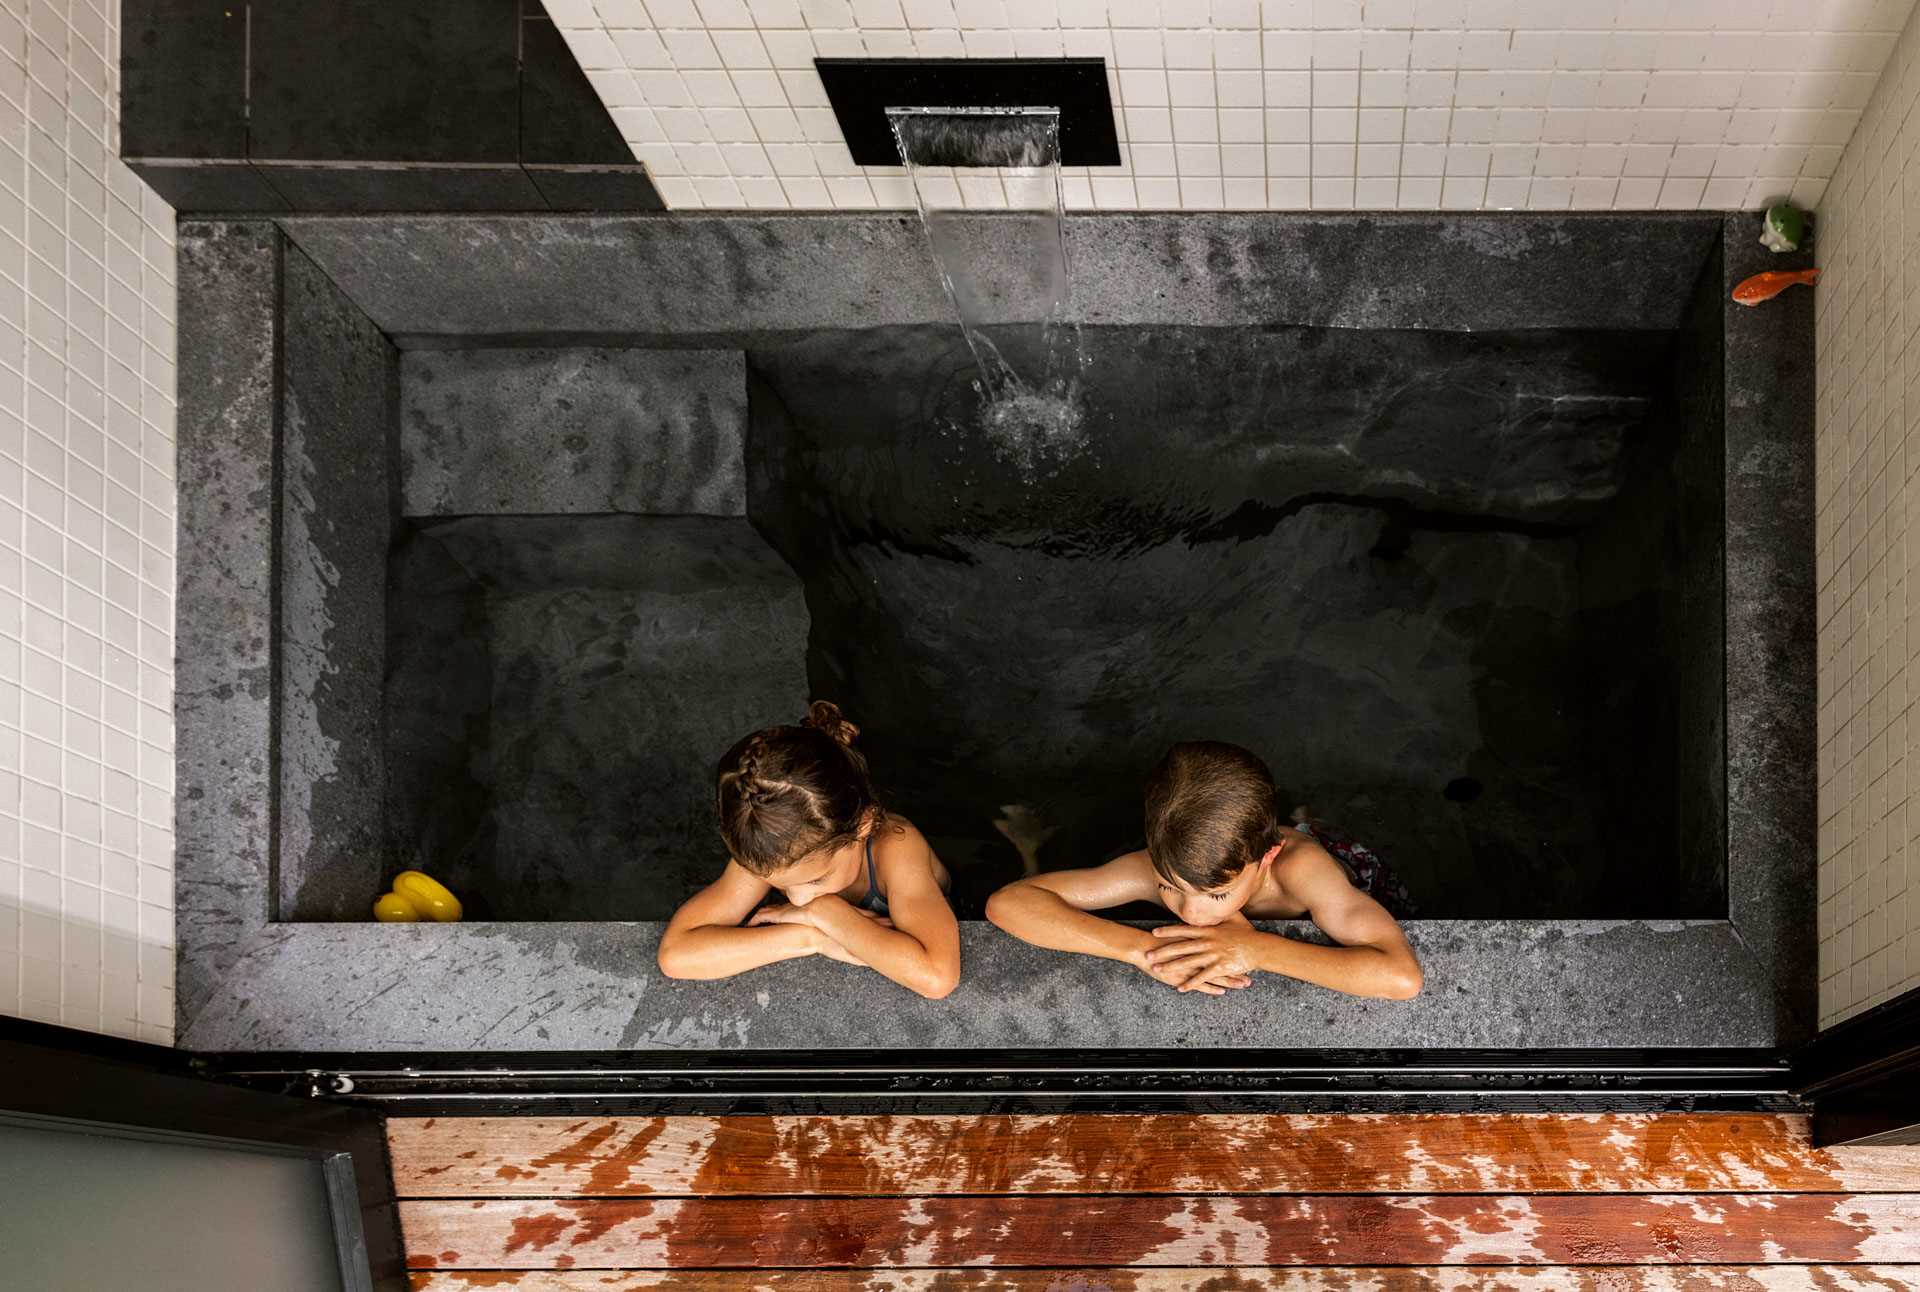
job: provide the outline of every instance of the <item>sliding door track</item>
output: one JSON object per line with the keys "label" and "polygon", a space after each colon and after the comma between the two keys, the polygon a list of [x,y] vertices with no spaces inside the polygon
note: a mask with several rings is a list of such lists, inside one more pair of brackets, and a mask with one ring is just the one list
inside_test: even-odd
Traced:
{"label": "sliding door track", "polygon": [[632,1052],[204,1054],[194,1060],[206,1075],[255,1088],[377,1105],[393,1115],[798,1114],[1101,1112],[1623,1112],[1796,1110],[1787,1061],[1776,1052],[1737,1050],[1580,1051],[1025,1050],[1021,1051],[742,1051],[719,1053]]}

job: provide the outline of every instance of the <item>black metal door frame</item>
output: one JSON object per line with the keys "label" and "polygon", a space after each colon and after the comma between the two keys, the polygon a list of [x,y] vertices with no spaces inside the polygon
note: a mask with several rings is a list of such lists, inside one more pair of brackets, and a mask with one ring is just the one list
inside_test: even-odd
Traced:
{"label": "black metal door frame", "polygon": [[384,1141],[385,1116],[534,1115],[655,1115],[1090,1112],[1590,1112],[1803,1111],[1812,1106],[1815,1144],[1920,1142],[1920,993],[1910,993],[1825,1032],[1797,1054],[1748,1050],[1480,1050],[790,1051],[212,1053],[196,1054],[0,1018],[0,1115],[28,1115],[280,1145],[329,1158],[340,1197],[357,1200],[374,1288],[401,1287],[401,1250]]}
{"label": "black metal door frame", "polygon": [[177,1050],[0,1016],[0,1121],[182,1143],[214,1144],[315,1159],[320,1165],[332,1213],[336,1251],[346,1292],[401,1292],[408,1284],[386,1150],[383,1116],[377,1110],[332,1100],[300,1099],[210,1080],[191,1056]]}
{"label": "black metal door frame", "polygon": [[1920,989],[1916,989],[1821,1032],[1794,1060],[1795,1090],[1813,1105],[1813,1142],[1822,1147],[1840,1144],[1920,1144]]}

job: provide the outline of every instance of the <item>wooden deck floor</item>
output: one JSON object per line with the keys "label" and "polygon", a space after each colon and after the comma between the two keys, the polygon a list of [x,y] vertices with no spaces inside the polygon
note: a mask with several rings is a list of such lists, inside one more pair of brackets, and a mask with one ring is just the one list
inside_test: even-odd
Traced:
{"label": "wooden deck floor", "polygon": [[1254,1292],[1267,1289],[1803,1289],[1920,1289],[1920,1149],[1812,1150],[1804,1118],[1746,1114],[1691,1115],[450,1118],[391,1121],[388,1139],[416,1292],[508,1287],[523,1292],[690,1288],[727,1292]]}

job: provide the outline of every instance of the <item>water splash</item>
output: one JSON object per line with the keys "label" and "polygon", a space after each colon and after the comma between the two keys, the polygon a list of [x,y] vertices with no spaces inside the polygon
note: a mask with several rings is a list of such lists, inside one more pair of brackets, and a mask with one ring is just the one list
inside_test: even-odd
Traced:
{"label": "water splash", "polygon": [[[1080,380],[1086,361],[1077,326],[1067,321],[1069,283],[1059,162],[1059,112],[1052,108],[893,108],[887,114],[915,193],[917,209],[937,268],[979,372],[977,428],[1029,484],[1058,473],[1064,463],[1082,455],[1089,444]],[[981,272],[975,244],[980,226],[963,222],[955,208],[930,204],[925,181],[930,168],[994,168],[995,175],[978,177],[1001,186],[1007,199],[1006,215],[996,215],[997,232],[1014,225],[1013,238],[994,237],[990,250],[1003,254],[1009,243],[1015,250],[1010,260],[996,258],[990,274]],[[1037,314],[1037,361],[1020,371],[984,331],[987,318]]]}

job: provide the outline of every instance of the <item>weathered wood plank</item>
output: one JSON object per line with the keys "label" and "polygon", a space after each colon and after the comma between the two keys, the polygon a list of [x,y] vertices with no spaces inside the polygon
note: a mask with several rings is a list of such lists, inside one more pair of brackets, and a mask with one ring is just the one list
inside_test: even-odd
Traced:
{"label": "weathered wood plank", "polygon": [[[1373,1269],[988,1270],[982,1269],[851,1271],[702,1271],[697,1275],[700,1292],[1193,1292],[1201,1287],[1210,1292],[1803,1292],[1807,1290],[1909,1292],[1920,1285],[1920,1265],[1884,1266],[1708,1266],[1508,1269],[1493,1270],[1428,1267]],[[507,1292],[653,1292],[657,1289],[685,1289],[694,1285],[684,1271],[418,1271],[411,1276],[413,1292],[472,1292],[476,1289],[503,1289]]]}
{"label": "weathered wood plank", "polygon": [[1920,1192],[1920,1148],[1821,1151],[1811,1148],[1806,1117],[1760,1115],[1524,1115],[823,1117],[523,1118],[395,1119],[388,1124],[396,1186],[401,1196],[853,1196],[963,1193],[1450,1192]]}
{"label": "weathered wood plank", "polygon": [[1051,1267],[1377,1265],[1548,1265],[1870,1263],[1920,1260],[1920,1194],[1576,1194],[1533,1196],[1093,1196],[723,1199],[415,1200],[400,1205],[411,1267],[663,1269],[746,1268],[931,1268],[972,1265]]}

